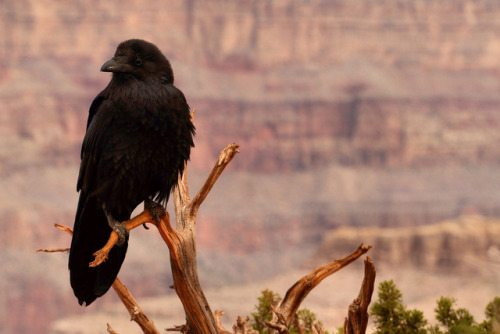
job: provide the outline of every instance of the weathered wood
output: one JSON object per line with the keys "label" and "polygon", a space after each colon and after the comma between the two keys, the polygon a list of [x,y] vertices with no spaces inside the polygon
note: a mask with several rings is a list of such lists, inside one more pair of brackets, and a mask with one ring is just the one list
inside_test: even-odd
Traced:
{"label": "weathered wood", "polygon": [[368,311],[368,307],[370,303],[374,289],[375,278],[376,276],[376,271],[373,263],[369,257],[365,261],[365,272],[360,291],[357,298],[350,304],[348,311],[348,317],[346,317],[344,325],[344,334],[364,334],[366,331],[369,316]]}
{"label": "weathered wood", "polygon": [[221,319],[222,315],[224,315],[224,312],[219,310],[216,310],[214,316],[216,324],[216,327],[219,334],[233,334],[227,330],[223,327]]}
{"label": "weathered wood", "polygon": [[135,321],[141,328],[145,334],[161,334],[155,326],[152,320],[147,317],[147,316],[139,306],[135,299],[134,299],[125,285],[117,277],[114,282],[112,286],[119,297],[127,309],[131,317],[131,320]]}
{"label": "weathered wood", "polygon": [[[288,328],[292,325],[296,313],[302,302],[307,296],[311,290],[315,287],[324,279],[339,270],[343,268],[367,252],[372,247],[361,244],[356,250],[346,257],[333,261],[326,265],[318,267],[309,274],[303,277],[290,288],[274,313],[273,319],[268,326],[269,327],[276,330],[280,330],[281,326]],[[271,325],[277,326],[276,327],[270,326]]]}
{"label": "weathered wood", "polygon": [[250,320],[248,316],[244,318],[240,316],[238,316],[236,322],[233,326],[233,333],[236,334],[259,334],[259,332],[251,328],[249,321]]}
{"label": "weathered wood", "polygon": [[207,196],[224,169],[238,151],[238,145],[232,144],[222,150],[217,161],[205,183],[193,200],[190,199],[186,171],[180,178],[177,186],[173,193],[176,216],[176,230],[172,228],[167,215],[158,225],[158,229],[170,252],[170,260],[174,284],[174,288],[182,303],[186,314],[186,327],[187,333],[196,334],[217,334],[218,332],[215,319],[199,282],[197,268],[195,235],[196,237],[196,220],[199,207]]}
{"label": "weathered wood", "polygon": [[118,332],[117,332],[113,329],[109,323],[107,325],[107,330],[109,334],[118,334]]}

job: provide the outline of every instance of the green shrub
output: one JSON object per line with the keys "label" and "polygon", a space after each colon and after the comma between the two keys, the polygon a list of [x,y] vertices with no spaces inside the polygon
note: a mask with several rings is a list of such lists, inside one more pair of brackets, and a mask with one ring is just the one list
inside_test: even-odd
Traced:
{"label": "green shrub", "polygon": [[404,305],[402,299],[402,295],[392,280],[380,283],[378,290],[378,300],[371,306],[371,315],[374,321],[376,329],[375,333],[380,334],[394,334],[398,333],[409,334],[500,334],[500,297],[494,298],[487,306],[485,311],[486,319],[481,323],[477,323],[471,313],[466,308],[456,308],[455,303],[457,302],[452,298],[442,297],[437,301],[437,305],[435,309],[435,317],[439,325],[427,326],[428,321],[424,317],[423,312],[418,310],[408,310]]}
{"label": "green shrub", "polygon": [[[457,308],[455,298],[442,297],[438,300],[435,310],[435,318],[438,324],[430,326],[424,316],[422,311],[414,309],[407,309],[403,302],[403,295],[392,280],[379,283],[378,291],[378,300],[372,304],[370,309],[375,328],[375,334],[500,334],[500,297],[496,297],[485,307],[485,320],[481,323],[477,323],[471,313],[466,308]],[[282,298],[278,294],[268,290],[264,290],[258,299],[258,303],[255,307],[256,311],[252,313],[251,326],[260,334],[268,334],[268,329],[264,322],[272,320],[271,305],[277,307]],[[312,334],[314,326],[323,324],[317,318],[316,314],[307,309],[300,309],[297,313],[298,321],[305,334]],[[291,325],[290,334],[299,334],[298,329]],[[343,327],[337,329],[336,334],[343,334]]]}
{"label": "green shrub", "polygon": [[[253,329],[259,332],[259,334],[268,334],[268,329],[265,324],[266,321],[271,321],[273,316],[271,309],[271,305],[277,307],[282,298],[278,294],[266,289],[261,292],[261,295],[258,299],[258,303],[255,307],[257,312],[252,313],[251,325]],[[297,313],[297,317],[301,327],[305,334],[313,334],[313,327],[317,325],[322,325],[321,321],[317,320],[316,314],[307,309],[299,309]],[[299,334],[298,329],[292,325],[289,330],[291,334]],[[325,334],[329,333],[325,331]]]}

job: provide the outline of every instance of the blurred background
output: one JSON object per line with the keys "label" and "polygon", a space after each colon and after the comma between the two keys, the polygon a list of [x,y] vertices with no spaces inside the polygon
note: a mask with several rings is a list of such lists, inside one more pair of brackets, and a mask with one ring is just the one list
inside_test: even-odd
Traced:
{"label": "blurred background", "polygon": [[[79,307],[70,289],[66,253],[49,254],[35,253],[38,248],[69,247],[70,237],[52,226],[56,222],[72,227],[77,200],[76,185],[81,144],[91,101],[109,82],[109,74],[99,72],[100,66],[112,56],[118,43],[129,38],[143,38],[156,44],[172,62],[177,85],[185,94],[191,107],[196,107],[197,141],[188,170],[192,195],[198,190],[222,149],[228,144],[238,142],[241,151],[220,179],[200,210],[197,234],[200,279],[213,309],[225,310],[224,322],[229,329],[237,315],[250,315],[260,291],[268,287],[283,295],[298,278],[318,265],[345,256],[362,242],[375,246],[369,253],[378,271],[377,281],[394,279],[409,307],[419,307],[431,318],[436,300],[443,295],[455,297],[459,306],[469,308],[481,322],[485,305],[500,292],[500,66],[500,2],[493,0],[422,1],[384,0],[364,2],[344,0],[274,1],[96,1],[3,0],[0,9],[0,301],[0,333],[106,333],[107,321],[120,333],[140,332],[112,291],[87,308]],[[155,230],[136,229],[131,233],[131,244],[120,277],[160,329],[184,323],[182,308],[171,288],[168,250]],[[330,331],[343,324],[349,303],[357,296],[363,273],[361,261],[325,280],[308,298],[305,305],[317,313]]]}

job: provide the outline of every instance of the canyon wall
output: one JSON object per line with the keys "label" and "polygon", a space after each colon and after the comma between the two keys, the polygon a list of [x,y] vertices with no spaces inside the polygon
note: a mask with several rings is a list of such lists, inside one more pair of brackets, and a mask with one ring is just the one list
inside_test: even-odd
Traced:
{"label": "canyon wall", "polygon": [[[483,215],[498,216],[500,193],[500,108],[498,60],[500,56],[500,4],[495,0],[442,2],[377,0],[368,2],[339,1],[152,1],[124,0],[119,3],[95,1],[6,0],[0,8],[0,106],[0,236],[0,296],[0,332],[5,333],[46,333],[52,320],[67,313],[81,314],[67,284],[66,255],[33,254],[36,248],[68,246],[68,238],[52,228],[54,222],[72,225],[77,196],[75,189],[81,141],[84,134],[88,108],[94,96],[107,84],[110,75],[98,71],[103,62],[111,57],[118,42],[135,36],[155,42],[172,62],[178,87],[183,90],[192,108],[196,107],[197,141],[189,167],[194,188],[199,185],[222,147],[235,141],[241,145],[241,152],[225,173],[202,208],[199,227],[200,265],[208,284],[221,284],[219,273],[238,281],[244,269],[248,280],[261,278],[263,266],[269,275],[307,259],[323,239],[325,232],[343,226],[421,226],[460,215],[464,207],[472,207]],[[154,277],[168,277],[168,268],[149,256],[152,247],[161,255],[161,245],[152,246],[151,238],[137,235],[122,272],[128,284],[139,296],[167,293],[169,282],[157,282]],[[250,261],[260,261],[261,266],[249,266]],[[141,272],[149,272],[153,278],[144,278]],[[393,252],[380,245],[380,252]]]}
{"label": "canyon wall", "polygon": [[500,225],[498,220],[490,219],[474,214],[466,214],[455,220],[446,221],[421,227],[397,228],[380,228],[376,227],[364,228],[342,228],[332,231],[326,236],[315,254],[313,262],[319,265],[327,259],[325,255],[349,253],[349,249],[355,249],[361,239],[374,247],[369,256],[382,266],[411,267],[430,272],[451,272],[458,274],[484,272],[500,266]]}
{"label": "canyon wall", "polygon": [[[444,163],[498,163],[499,117],[497,112],[499,84],[496,62],[500,49],[496,17],[500,7],[495,1],[461,1],[452,3],[381,1],[351,4],[346,2],[269,2],[247,1],[228,3],[195,1],[151,2],[146,7],[135,1],[128,1],[118,6],[95,1],[79,3],[27,1],[7,1],[0,12],[0,100],[5,107],[0,127],[5,146],[0,153],[7,160],[12,153],[7,148],[16,144],[25,145],[31,156],[23,165],[40,155],[43,163],[49,160],[76,162],[88,106],[95,95],[106,83],[108,76],[98,72],[100,65],[112,55],[118,42],[130,37],[142,37],[156,42],[172,61],[179,87],[185,92],[191,105],[199,110],[199,144],[209,146],[210,155],[219,150],[221,143],[239,141],[248,152],[239,159],[240,167],[250,170],[276,171],[302,169],[330,163],[360,165],[395,166],[436,165]],[[194,166],[208,168],[203,161],[195,160]],[[274,156],[274,162],[263,157]]]}

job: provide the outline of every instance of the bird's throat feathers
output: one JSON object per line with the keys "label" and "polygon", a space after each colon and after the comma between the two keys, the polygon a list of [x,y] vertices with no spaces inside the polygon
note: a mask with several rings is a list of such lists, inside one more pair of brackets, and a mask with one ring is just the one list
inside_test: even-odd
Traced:
{"label": "bird's throat feathers", "polygon": [[155,77],[148,77],[141,79],[137,78],[136,76],[124,73],[113,73],[113,76],[107,88],[107,97],[116,102],[124,102],[135,105],[143,105],[147,103],[154,103],[159,104],[167,98],[168,92],[171,85],[162,82],[161,78]]}

